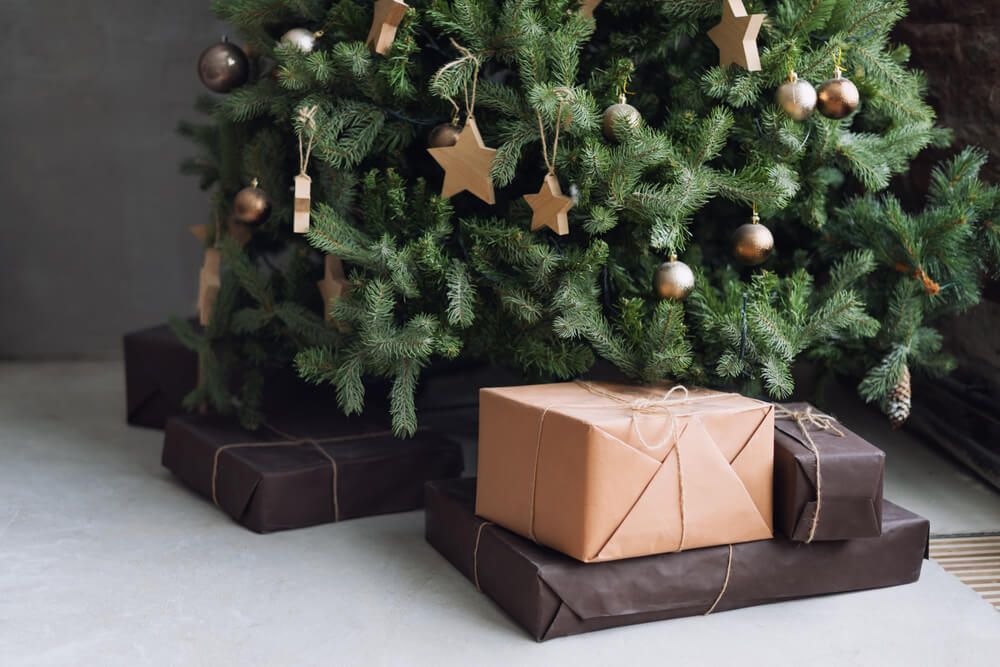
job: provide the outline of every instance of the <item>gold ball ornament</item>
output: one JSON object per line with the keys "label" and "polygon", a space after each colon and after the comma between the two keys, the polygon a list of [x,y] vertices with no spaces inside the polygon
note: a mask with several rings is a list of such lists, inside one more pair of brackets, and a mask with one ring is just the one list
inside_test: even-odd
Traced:
{"label": "gold ball ornament", "polygon": [[842,119],[854,112],[858,108],[860,101],[860,94],[856,86],[848,79],[842,77],[841,71],[838,67],[833,78],[822,83],[818,90],[817,108],[823,116],[833,119]]}
{"label": "gold ball ornament", "polygon": [[796,72],[791,72],[787,81],[778,88],[776,94],[776,101],[790,118],[797,121],[802,121],[809,117],[817,106],[817,93],[812,84],[807,81],[798,78]]}
{"label": "gold ball ornament", "polygon": [[226,93],[246,83],[249,77],[250,65],[246,55],[239,47],[229,42],[224,36],[222,41],[204,50],[198,59],[198,75],[203,84],[212,91],[219,93]]}
{"label": "gold ball ornament", "polygon": [[736,258],[745,265],[754,266],[764,263],[772,254],[774,247],[774,239],[770,229],[759,223],[759,219],[755,216],[752,222],[741,225],[735,232],[733,236],[733,251]]}
{"label": "gold ball ornament", "polygon": [[677,260],[676,256],[671,256],[670,260],[661,264],[654,275],[654,288],[661,299],[684,300],[691,292],[695,285],[695,277],[689,266],[683,262]]}
{"label": "gold ball ornament", "polygon": [[642,118],[638,110],[634,107],[622,101],[609,107],[603,112],[602,121],[602,131],[606,138],[610,140],[616,140],[615,128],[619,123],[623,123],[628,127],[632,129],[636,128],[641,124]]}
{"label": "gold ball ornament", "polygon": [[442,148],[454,146],[457,143],[461,128],[451,122],[438,125],[431,130],[428,139],[428,146],[431,148]]}
{"label": "gold ball ornament", "polygon": [[251,185],[241,190],[234,199],[233,213],[238,222],[249,225],[255,225],[263,223],[269,216],[271,211],[271,201],[266,192],[257,186],[257,181],[255,178]]}

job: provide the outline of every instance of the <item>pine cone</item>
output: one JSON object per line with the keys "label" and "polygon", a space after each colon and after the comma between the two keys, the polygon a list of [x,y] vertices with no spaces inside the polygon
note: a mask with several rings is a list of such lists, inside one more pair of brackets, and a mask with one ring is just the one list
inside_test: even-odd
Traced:
{"label": "pine cone", "polygon": [[903,425],[910,415],[911,409],[911,398],[912,394],[911,385],[911,376],[908,367],[904,367],[904,371],[899,381],[893,388],[888,398],[886,406],[886,412],[893,429],[898,429]]}

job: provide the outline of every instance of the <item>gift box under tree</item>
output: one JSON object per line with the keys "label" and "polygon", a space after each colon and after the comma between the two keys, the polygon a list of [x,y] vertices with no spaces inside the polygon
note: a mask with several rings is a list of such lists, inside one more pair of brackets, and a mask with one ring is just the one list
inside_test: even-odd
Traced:
{"label": "gift box under tree", "polygon": [[713,613],[810,596],[899,585],[918,580],[928,541],[928,521],[892,503],[884,502],[881,537],[802,544],[783,537],[602,563],[583,563],[517,535],[473,514],[476,480],[464,479],[429,483],[426,491],[425,522],[426,540],[478,588],[538,640],[660,620]]}
{"label": "gift box under tree", "polygon": [[742,396],[705,390],[643,388],[617,385],[574,382],[481,390],[477,515],[582,561],[601,561],[772,538],[773,405]]}
{"label": "gift box under tree", "polygon": [[399,440],[377,422],[333,416],[276,420],[250,432],[232,419],[214,416],[188,416],[171,418],[166,425],[162,463],[193,490],[207,498],[235,520],[254,531],[264,533],[379,514],[412,510],[423,506],[423,486],[427,481],[457,477],[463,471],[463,456],[459,444],[436,433],[422,430],[411,439]]}

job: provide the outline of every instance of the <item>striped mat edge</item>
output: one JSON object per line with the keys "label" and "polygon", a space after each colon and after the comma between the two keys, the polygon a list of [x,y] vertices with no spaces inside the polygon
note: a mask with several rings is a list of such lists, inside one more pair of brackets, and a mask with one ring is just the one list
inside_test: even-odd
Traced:
{"label": "striped mat edge", "polygon": [[1000,612],[1000,533],[991,533],[963,534],[934,536],[930,538],[929,553],[930,557],[950,573],[975,591]]}

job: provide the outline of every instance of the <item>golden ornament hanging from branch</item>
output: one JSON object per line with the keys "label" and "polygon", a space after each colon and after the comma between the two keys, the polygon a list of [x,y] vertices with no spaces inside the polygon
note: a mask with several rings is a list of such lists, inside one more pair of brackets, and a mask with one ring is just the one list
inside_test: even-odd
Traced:
{"label": "golden ornament hanging from branch", "polygon": [[524,195],[524,199],[532,209],[531,231],[535,231],[546,227],[560,235],[569,234],[568,211],[573,205],[573,200],[563,194],[556,172],[556,161],[560,127],[562,123],[563,100],[560,99],[555,121],[554,137],[550,160],[544,123],[541,113],[536,110],[541,140],[543,159],[548,170],[541,187],[537,193]]}
{"label": "golden ornament hanging from branch", "polygon": [[376,53],[384,56],[388,53],[393,43],[400,23],[409,7],[403,0],[377,0],[374,4],[372,23],[368,37],[365,44]]}
{"label": "golden ornament hanging from branch", "polygon": [[843,53],[839,48],[834,63],[834,77],[822,83],[818,90],[818,95],[817,107],[820,113],[825,117],[837,120],[847,117],[857,109],[860,103],[860,93],[854,83],[842,76],[842,63]]}
{"label": "golden ornament hanging from branch", "polygon": [[[474,68],[471,95],[467,84],[465,88],[466,122],[453,145],[429,148],[428,152],[445,172],[441,195],[447,198],[464,191],[469,192],[488,204],[495,204],[495,196],[491,172],[492,165],[496,154],[496,149],[486,147],[476,124],[474,114],[479,67],[479,60],[469,51],[452,40],[452,44],[463,54],[462,58],[447,64],[439,70],[435,77],[439,77],[444,72],[465,62],[473,62]],[[457,109],[457,105],[454,100],[450,100],[453,106]]]}
{"label": "golden ornament hanging from branch", "polygon": [[249,186],[239,191],[234,199],[233,212],[237,221],[247,225],[257,225],[266,221],[271,212],[271,200],[265,191],[258,187],[259,180],[255,177]]}
{"label": "golden ornament hanging from branch", "polygon": [[660,299],[684,300],[695,287],[695,278],[693,272],[686,263],[679,261],[676,254],[671,254],[669,261],[661,264],[654,275],[654,287]]}
{"label": "golden ornament hanging from branch", "polygon": [[720,66],[736,64],[751,72],[761,71],[761,65],[756,41],[766,14],[758,14],[748,15],[742,0],[722,0],[722,21],[707,33],[720,52]]}
{"label": "golden ornament hanging from branch", "polygon": [[754,203],[751,222],[742,225],[733,233],[733,252],[737,259],[746,266],[754,266],[764,263],[772,254],[774,247],[774,237],[768,228],[761,224],[756,205]]}
{"label": "golden ornament hanging from branch", "polygon": [[796,72],[791,71],[786,82],[779,87],[776,92],[776,101],[786,114],[794,120],[799,121],[805,120],[813,113],[817,103],[817,92],[811,83],[798,77]]}

